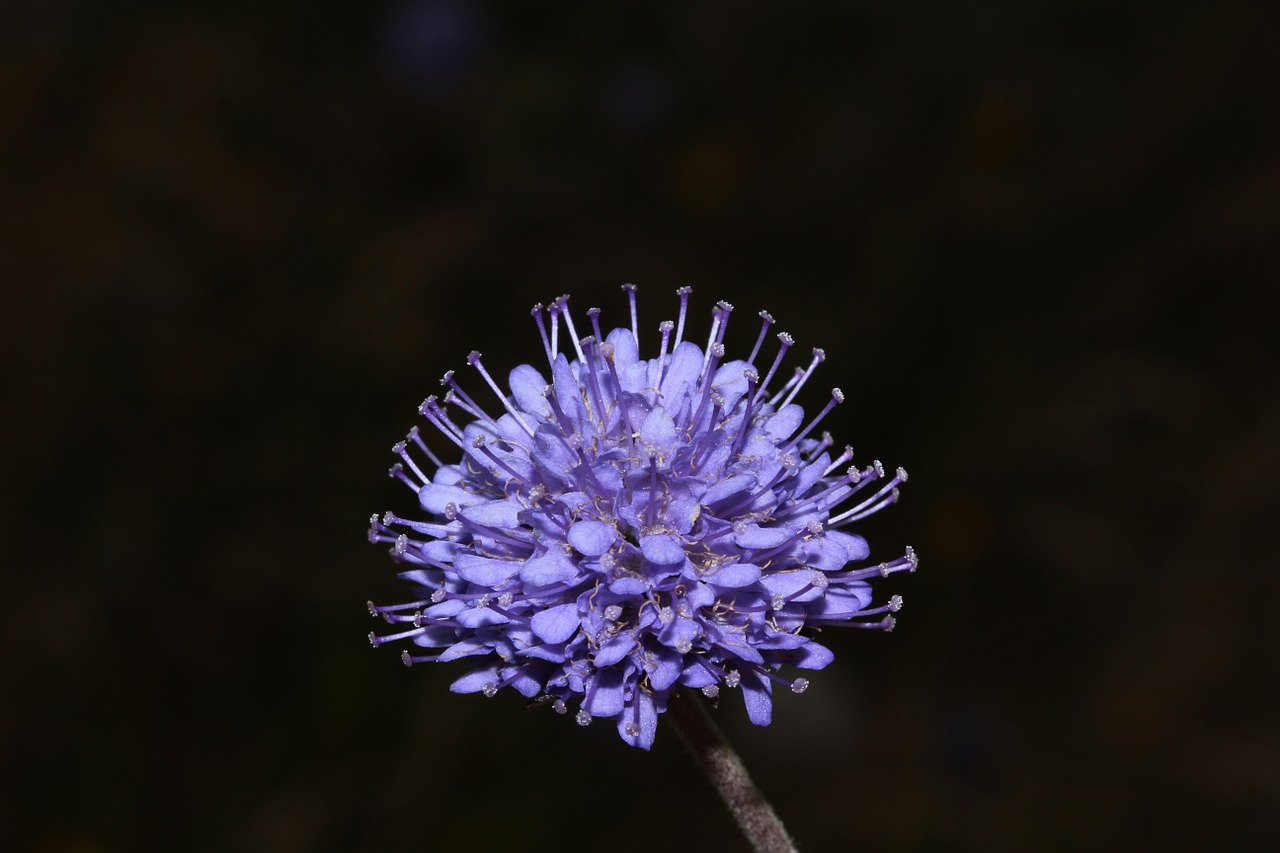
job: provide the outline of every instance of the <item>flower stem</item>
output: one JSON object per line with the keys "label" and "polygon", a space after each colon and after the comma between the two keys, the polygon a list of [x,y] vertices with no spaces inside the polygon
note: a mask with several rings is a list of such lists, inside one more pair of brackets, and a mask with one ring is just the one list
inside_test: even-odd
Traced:
{"label": "flower stem", "polygon": [[728,742],[708,712],[701,697],[686,690],[673,697],[665,716],[679,733],[700,767],[704,770],[726,804],[756,853],[795,853],[795,846],[773,809],[753,782],[739,756]]}

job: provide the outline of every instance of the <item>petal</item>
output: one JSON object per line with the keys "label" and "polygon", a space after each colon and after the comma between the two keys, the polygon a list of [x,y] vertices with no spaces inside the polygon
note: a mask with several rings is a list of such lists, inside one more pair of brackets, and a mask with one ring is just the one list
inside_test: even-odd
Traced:
{"label": "petal", "polygon": [[772,708],[771,693],[771,681],[756,672],[749,670],[742,673],[740,684],[748,716],[752,723],[762,726],[770,725]]}
{"label": "petal", "polygon": [[498,586],[521,570],[521,562],[514,560],[504,560],[482,557],[469,553],[456,554],[454,565],[458,575],[465,580],[478,585],[493,588]]}
{"label": "petal", "polygon": [[792,531],[785,528],[765,528],[753,523],[746,525],[746,530],[741,534],[734,533],[734,542],[741,547],[752,549],[763,549],[774,548],[784,543],[794,535]]}
{"label": "petal", "polygon": [[452,503],[460,507],[469,506],[485,500],[474,494],[456,486],[446,485],[437,482],[426,484],[420,488],[418,494],[419,502],[423,509],[439,515],[443,515],[447,504]]}
{"label": "petal", "polygon": [[449,688],[451,692],[460,693],[471,693],[481,691],[487,683],[495,685],[501,681],[499,674],[500,665],[495,664],[490,666],[475,670],[454,681]]}
{"label": "petal", "polygon": [[803,410],[799,405],[790,404],[764,420],[764,429],[775,442],[780,442],[790,437],[801,424],[803,417]]}
{"label": "petal", "polygon": [[585,520],[574,523],[568,531],[568,542],[577,550],[586,556],[597,557],[607,552],[619,538],[618,530],[613,525],[598,521]]}
{"label": "petal", "polygon": [[663,406],[656,406],[646,417],[640,428],[640,437],[642,450],[651,455],[667,456],[677,448],[678,442],[678,436],[674,421]]}
{"label": "petal", "polygon": [[560,583],[576,577],[580,571],[580,567],[559,547],[553,547],[541,555],[532,558],[525,563],[519,572],[521,580],[532,586],[539,587]]}
{"label": "petal", "polygon": [[660,387],[660,392],[666,406],[673,411],[678,411],[687,404],[690,390],[697,382],[702,369],[703,353],[699,347],[687,341],[682,341],[674,350],[666,363],[666,372]]}
{"label": "petal", "polygon": [[597,667],[611,666],[625,659],[637,646],[636,640],[628,633],[621,633],[611,638],[599,647],[595,655],[594,662]]}
{"label": "petal", "polygon": [[683,545],[678,537],[668,534],[653,534],[640,537],[640,547],[644,556],[649,562],[659,565],[674,565],[683,563],[685,556]]}
{"label": "petal", "polygon": [[727,588],[740,588],[748,586],[759,580],[761,576],[761,571],[758,566],[747,563],[733,563],[721,567],[717,572],[706,579],[716,586]]}
{"label": "petal", "polygon": [[531,620],[531,627],[535,635],[547,643],[556,644],[566,642],[579,628],[581,623],[576,602],[555,606],[535,613]]}
{"label": "petal", "polygon": [[587,689],[588,699],[582,707],[594,717],[612,717],[622,712],[625,703],[624,686],[624,673],[622,667],[609,667],[611,668],[597,670]]}
{"label": "petal", "polygon": [[757,481],[755,476],[750,474],[737,474],[713,484],[702,497],[702,503],[710,507],[731,497],[745,491],[755,485]]}
{"label": "petal", "polygon": [[513,500],[493,500],[460,509],[460,515],[467,520],[477,524],[500,529],[511,529],[520,526],[519,513],[523,508]]}
{"label": "petal", "polygon": [[772,594],[788,597],[796,594],[807,585],[812,583],[815,573],[809,569],[796,569],[771,572],[763,575],[760,583]]}
{"label": "petal", "polygon": [[[651,748],[656,736],[658,714],[651,694],[644,690],[637,690],[631,702],[619,717],[617,724],[620,735],[627,744],[646,750]],[[627,727],[638,722],[641,732],[637,735],[628,734]]]}
{"label": "petal", "polygon": [[786,659],[787,663],[800,668],[811,669],[823,669],[834,660],[834,655],[831,650],[815,641],[810,641]]}
{"label": "petal", "polygon": [[637,596],[646,592],[649,588],[649,584],[645,581],[639,578],[631,577],[622,577],[610,583],[609,588],[610,592],[626,596]]}
{"label": "petal", "polygon": [[672,650],[660,646],[651,651],[650,658],[654,666],[649,672],[648,676],[651,687],[656,690],[665,690],[672,686],[679,678],[683,670],[684,656]]}
{"label": "petal", "polygon": [[528,364],[522,364],[513,369],[509,375],[509,387],[518,406],[521,410],[542,419],[550,419],[551,413],[544,392],[548,384],[540,372]]}
{"label": "petal", "polygon": [[461,612],[455,617],[459,624],[467,628],[476,629],[492,625],[503,624],[510,621],[509,617],[503,615],[488,607],[469,608]]}

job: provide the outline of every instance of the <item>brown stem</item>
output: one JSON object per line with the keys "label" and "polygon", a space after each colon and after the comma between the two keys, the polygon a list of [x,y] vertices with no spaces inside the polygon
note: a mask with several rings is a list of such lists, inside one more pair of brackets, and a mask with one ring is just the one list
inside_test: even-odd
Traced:
{"label": "brown stem", "polygon": [[672,697],[665,716],[679,733],[697,762],[706,773],[757,853],[796,853],[795,845],[770,805],[752,781],[744,765],[708,712],[702,697],[685,689]]}

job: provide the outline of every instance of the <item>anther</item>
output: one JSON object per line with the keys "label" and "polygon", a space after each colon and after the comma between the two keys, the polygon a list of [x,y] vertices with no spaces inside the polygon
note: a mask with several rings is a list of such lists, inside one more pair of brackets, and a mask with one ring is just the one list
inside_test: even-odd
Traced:
{"label": "anther", "polygon": [[627,722],[624,728],[625,734],[632,737],[638,737],[641,733],[641,727],[636,722]]}
{"label": "anther", "polygon": [[791,684],[791,689],[793,693],[800,694],[806,691],[809,685],[809,681],[802,677],[800,678],[796,678]]}
{"label": "anther", "polygon": [[674,649],[681,654],[688,654],[692,649],[692,642],[687,638],[680,638],[675,644]]}
{"label": "anther", "polygon": [[408,650],[403,650],[401,656],[401,660],[402,664],[406,667],[411,667],[413,664],[412,657]]}
{"label": "anther", "polygon": [[616,604],[612,604],[605,608],[604,613],[605,618],[610,621],[615,622],[621,617],[623,611],[622,607]]}
{"label": "anther", "polygon": [[889,600],[887,606],[891,612],[898,612],[901,608],[903,604],[903,599],[901,595],[893,595]]}
{"label": "anther", "polygon": [[706,698],[715,699],[719,694],[719,687],[715,684],[711,684],[703,687],[701,691]]}
{"label": "anther", "polygon": [[741,676],[737,670],[729,670],[724,677],[724,683],[731,688],[736,688],[740,684]]}
{"label": "anther", "polygon": [[498,691],[497,687],[493,682],[488,682],[483,685],[482,690],[483,695],[488,698],[492,698]]}
{"label": "anther", "polygon": [[565,714],[567,711],[567,707],[565,703],[562,699],[556,699],[552,705],[554,711],[559,714]]}
{"label": "anther", "polygon": [[584,709],[580,709],[575,716],[575,720],[579,726],[588,726],[592,720],[592,715]]}

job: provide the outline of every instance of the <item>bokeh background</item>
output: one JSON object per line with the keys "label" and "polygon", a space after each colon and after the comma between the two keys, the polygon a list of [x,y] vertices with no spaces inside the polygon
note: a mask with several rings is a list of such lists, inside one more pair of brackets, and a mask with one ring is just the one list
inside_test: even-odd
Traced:
{"label": "bokeh background", "polygon": [[669,731],[648,755],[512,697],[452,696],[453,667],[403,669],[394,649],[370,650],[365,599],[398,600],[393,563],[364,539],[369,513],[409,507],[385,471],[422,398],[474,348],[499,374],[541,352],[527,309],[563,292],[624,322],[623,281],[638,284],[645,329],[674,314],[676,286],[693,284],[695,329],[718,298],[736,304],[730,348],[749,346],[759,308],[827,356],[809,405],[839,384],[851,398],[828,422],[839,441],[912,472],[902,503],[862,528],[880,556],[916,545],[923,568],[880,587],[907,599],[895,633],[836,635],[837,662],[802,696],[780,695],[773,727],[755,730],[732,699],[720,717],[805,850],[1275,849],[1280,843],[1280,592],[1272,543],[1280,478],[1276,286],[1280,275],[1280,129],[1269,2],[1130,2],[549,4],[445,1],[132,4],[58,0],[9,11],[0,34],[0,251],[5,592],[0,599],[0,842],[9,850],[59,851],[746,850],[734,827]]}

